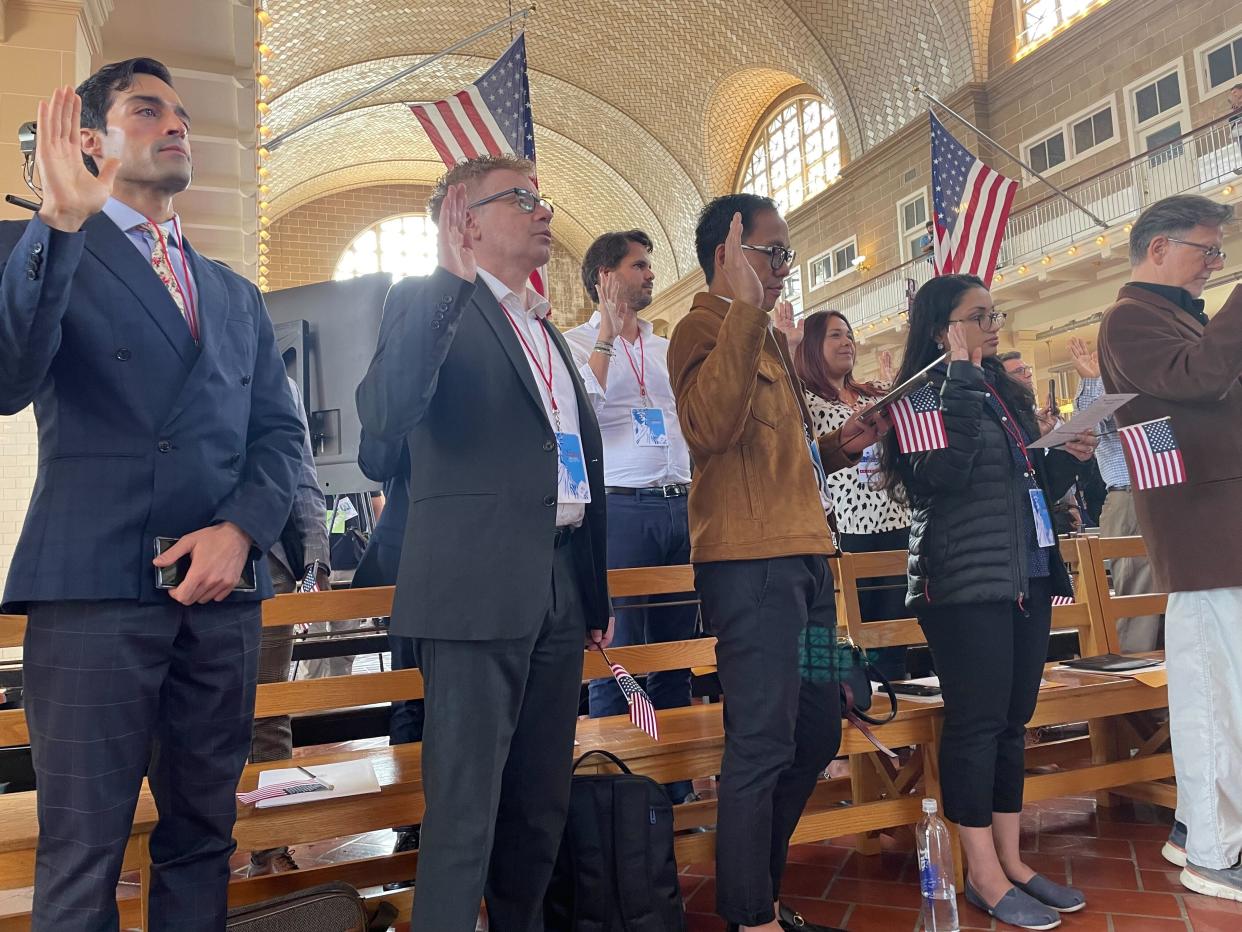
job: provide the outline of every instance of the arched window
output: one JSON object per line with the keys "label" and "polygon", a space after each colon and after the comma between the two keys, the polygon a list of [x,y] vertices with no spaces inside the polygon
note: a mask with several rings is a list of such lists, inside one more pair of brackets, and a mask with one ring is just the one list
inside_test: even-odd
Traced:
{"label": "arched window", "polygon": [[412,214],[392,218],[379,222],[356,237],[339,259],[333,279],[342,280],[380,271],[390,273],[395,281],[410,275],[426,275],[433,271],[437,262],[436,228],[428,216],[423,214]]}
{"label": "arched window", "polygon": [[803,97],[787,102],[772,118],[757,138],[748,158],[741,185],[743,191],[773,198],[783,213],[793,209],[828,186],[840,174],[841,162],[838,121],[832,108],[816,98]]}

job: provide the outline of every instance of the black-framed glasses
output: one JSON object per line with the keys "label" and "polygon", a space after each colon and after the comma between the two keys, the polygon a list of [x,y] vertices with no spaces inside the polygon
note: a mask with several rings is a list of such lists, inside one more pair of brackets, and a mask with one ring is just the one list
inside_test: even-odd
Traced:
{"label": "black-framed glasses", "polygon": [[1169,237],[1169,242],[1199,249],[1203,255],[1205,263],[1210,263],[1218,260],[1225,261],[1227,257],[1225,253],[1219,247],[1213,246],[1208,246],[1190,241],[1186,241]]}
{"label": "black-framed glasses", "polygon": [[997,332],[1002,326],[1008,315],[1002,312],[993,312],[988,314],[976,314],[970,317],[956,320],[951,320],[950,323],[959,322],[966,323],[964,322],[972,323],[979,327],[983,332]]}
{"label": "black-framed glasses", "polygon": [[536,206],[544,207],[551,215],[555,210],[554,206],[549,199],[527,189],[514,187],[496,193],[467,205],[469,210],[510,196],[514,197],[514,202],[518,209],[526,213],[533,213]]}
{"label": "black-framed glasses", "polygon": [[792,265],[796,258],[796,251],[779,245],[759,246],[747,244],[741,244],[743,249],[766,253],[769,257],[771,269],[775,271],[786,265]]}

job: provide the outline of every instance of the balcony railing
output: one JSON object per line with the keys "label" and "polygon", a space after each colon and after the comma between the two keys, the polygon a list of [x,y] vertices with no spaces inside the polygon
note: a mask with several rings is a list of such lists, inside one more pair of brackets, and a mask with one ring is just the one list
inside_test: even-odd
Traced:
{"label": "balcony railing", "polygon": [[[1176,194],[1205,192],[1236,178],[1242,170],[1242,123],[1231,124],[1224,118],[1066,188],[1072,197],[1112,227],[1132,219],[1143,209],[1158,200]],[[1054,193],[1011,214],[1000,251],[999,268],[1014,268],[1075,244],[1091,240],[1102,231],[1084,213]],[[830,308],[843,311],[856,330],[869,325],[885,323],[908,308],[913,293],[934,274],[929,257],[920,257],[878,274],[853,288],[815,304],[808,312]]]}

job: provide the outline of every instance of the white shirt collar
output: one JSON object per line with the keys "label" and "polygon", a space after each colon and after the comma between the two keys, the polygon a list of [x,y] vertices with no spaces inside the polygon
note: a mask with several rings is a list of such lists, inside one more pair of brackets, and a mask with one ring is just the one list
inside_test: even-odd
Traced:
{"label": "white shirt collar", "polygon": [[526,285],[524,298],[516,294],[512,289],[486,270],[482,268],[477,268],[478,275],[490,289],[499,304],[503,307],[507,304],[521,309],[534,318],[546,318],[550,312],[550,302],[539,294],[529,283]]}
{"label": "white shirt collar", "polygon": [[[653,324],[639,316],[638,321],[638,326],[641,334],[645,337],[650,337],[653,332]],[[597,309],[588,321],[588,325],[598,331],[601,321],[601,312]]]}
{"label": "white shirt collar", "polygon": [[[148,222],[147,218],[139,211],[113,197],[109,197],[102,210],[123,232],[127,233]],[[180,241],[177,235],[176,214],[173,218],[158,224],[167,237],[171,238],[174,246],[180,249]]]}

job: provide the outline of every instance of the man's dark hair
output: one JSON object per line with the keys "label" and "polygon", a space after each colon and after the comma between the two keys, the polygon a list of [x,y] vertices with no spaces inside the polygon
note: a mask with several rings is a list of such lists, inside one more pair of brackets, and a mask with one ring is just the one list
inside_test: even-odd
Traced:
{"label": "man's dark hair", "polygon": [[581,266],[581,280],[592,301],[598,303],[599,297],[597,289],[600,271],[604,269],[613,270],[623,261],[629,250],[631,242],[639,244],[649,253],[653,250],[652,240],[644,231],[633,229],[627,231],[606,233],[595,240],[587,250]]}
{"label": "man's dark hair", "polygon": [[700,214],[695,233],[695,247],[698,260],[709,286],[714,278],[715,250],[726,241],[733,215],[740,212],[744,238],[753,227],[755,215],[764,210],[778,211],[776,203],[770,198],[747,193],[739,193],[716,198],[708,203]]}
{"label": "man's dark hair", "polygon": [[[82,100],[81,127],[107,131],[107,115],[116,92],[126,90],[133,85],[135,75],[142,74],[154,76],[171,87],[173,83],[168,68],[159,61],[149,58],[135,58],[105,65],[80,84],[76,90]],[[84,164],[94,174],[98,174],[97,165],[91,156],[83,154]]]}
{"label": "man's dark hair", "polygon": [[1022,355],[1020,351],[1007,351],[996,356],[996,360],[1002,364],[1006,363],[1009,361],[1022,359]]}

